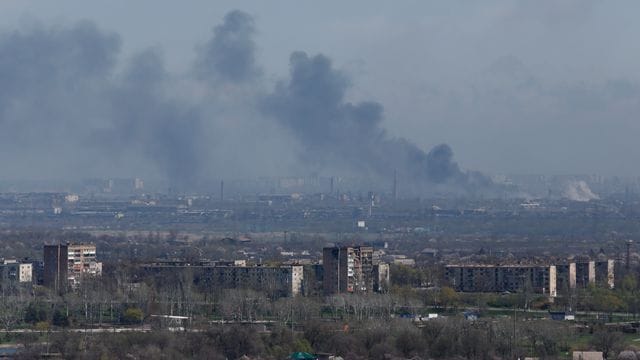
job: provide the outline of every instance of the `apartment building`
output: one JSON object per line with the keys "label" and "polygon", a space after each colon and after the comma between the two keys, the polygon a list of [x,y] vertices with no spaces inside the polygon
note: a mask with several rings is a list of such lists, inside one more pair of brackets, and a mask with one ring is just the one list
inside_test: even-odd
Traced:
{"label": "apartment building", "polygon": [[529,291],[533,293],[545,294],[551,297],[557,296],[557,290],[556,265],[447,265],[445,268],[445,277],[447,284],[457,291],[466,292],[507,292]]}
{"label": "apartment building", "polygon": [[366,293],[388,289],[389,283],[389,268],[387,264],[381,263],[374,264],[373,253],[373,247],[367,246],[338,246],[334,247],[328,247],[323,249],[323,289],[325,295],[340,293]]}
{"label": "apartment building", "polygon": [[166,280],[168,276],[188,275],[190,280],[197,286],[212,289],[228,289],[245,288],[265,292],[275,297],[288,297],[302,294],[304,274],[302,265],[271,266],[245,266],[244,262],[238,267],[235,262],[227,265],[220,265],[216,262],[206,263],[181,263],[177,262],[169,263],[156,262],[156,263],[142,265],[141,269],[146,273],[161,279]]}
{"label": "apartment building", "polygon": [[58,244],[56,245],[44,245],[43,258],[44,262],[43,267],[43,285],[58,293],[62,293],[67,290],[68,280],[68,244]]}
{"label": "apartment building", "polygon": [[96,254],[96,246],[93,244],[68,244],[68,254],[67,258],[68,264],[68,278],[69,284],[73,287],[77,287],[81,282],[83,277],[88,276],[102,276],[102,263],[97,261]]}
{"label": "apartment building", "polygon": [[74,244],[66,243],[68,244],[44,245],[43,285],[52,289],[58,292],[65,292],[69,286],[76,288],[85,276],[100,276],[102,273],[102,263],[97,261],[96,254],[96,246],[93,244]]}
{"label": "apartment building", "polygon": [[16,260],[9,260],[5,259],[0,262],[0,290],[3,294],[15,290],[18,286],[32,283],[33,275],[32,263],[23,263]]}

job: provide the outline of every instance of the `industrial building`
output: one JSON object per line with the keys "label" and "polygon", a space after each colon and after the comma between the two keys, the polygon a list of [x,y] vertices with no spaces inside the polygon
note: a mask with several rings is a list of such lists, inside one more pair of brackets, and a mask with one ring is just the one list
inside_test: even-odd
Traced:
{"label": "industrial building", "polygon": [[373,257],[373,247],[367,246],[337,246],[335,247],[328,247],[323,249],[323,290],[325,295],[340,293],[364,293],[382,291],[388,288],[389,280],[389,268],[387,264],[382,263],[374,264]]}

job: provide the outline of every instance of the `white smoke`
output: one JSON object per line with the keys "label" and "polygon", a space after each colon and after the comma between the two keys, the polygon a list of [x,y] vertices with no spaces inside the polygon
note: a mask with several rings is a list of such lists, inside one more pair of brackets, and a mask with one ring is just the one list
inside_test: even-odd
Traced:
{"label": "white smoke", "polygon": [[600,197],[592,191],[586,182],[582,180],[578,181],[572,181],[567,183],[563,196],[571,200],[576,201],[584,202],[592,200],[599,199]]}

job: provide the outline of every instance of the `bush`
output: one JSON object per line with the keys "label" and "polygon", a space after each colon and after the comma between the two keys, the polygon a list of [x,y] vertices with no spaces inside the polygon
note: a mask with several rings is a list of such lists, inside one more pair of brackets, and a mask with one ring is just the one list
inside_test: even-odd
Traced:
{"label": "bush", "polygon": [[31,302],[25,310],[25,314],[24,321],[28,323],[33,324],[47,320],[48,316],[47,311],[44,304]]}
{"label": "bush", "polygon": [[68,327],[70,323],[67,315],[63,312],[58,309],[57,308],[54,312],[52,320],[52,324],[55,326],[64,327]]}
{"label": "bush", "polygon": [[143,313],[141,309],[137,308],[127,308],[124,313],[123,318],[123,322],[126,324],[138,324],[142,322],[143,318]]}

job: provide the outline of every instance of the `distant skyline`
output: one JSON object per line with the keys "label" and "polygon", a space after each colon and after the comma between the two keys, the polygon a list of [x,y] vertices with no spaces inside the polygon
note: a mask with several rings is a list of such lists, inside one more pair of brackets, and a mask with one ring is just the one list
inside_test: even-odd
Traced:
{"label": "distant skyline", "polygon": [[[101,176],[114,170],[118,176],[156,177],[202,165],[166,160],[174,155],[162,138],[211,166],[201,176],[217,177],[226,165],[234,177],[282,174],[303,175],[317,169],[337,170],[324,162],[311,166],[296,158],[300,144],[263,119],[263,107],[255,93],[276,94],[275,88],[290,77],[290,53],[303,50],[311,59],[319,53],[331,60],[331,68],[346,76],[345,101],[371,101],[382,104],[380,126],[390,138],[403,137],[426,152],[439,144],[450,144],[459,167],[488,173],[640,175],[636,162],[640,155],[640,50],[636,37],[640,27],[635,18],[640,4],[632,1],[605,2],[588,0],[548,1],[405,1],[399,4],[379,1],[324,2],[298,1],[124,1],[94,2],[62,0],[53,2],[11,0],[0,2],[0,79],[0,104],[4,107],[0,123],[0,161],[5,169],[2,178],[48,178]],[[19,62],[12,51],[21,44],[11,33],[33,34],[36,28],[45,32],[73,28],[83,20],[96,25],[90,33],[105,44],[97,50],[106,54],[99,66],[86,69],[89,79],[66,93],[66,76],[75,79],[85,73],[73,70],[51,80],[50,92],[57,97],[30,94],[49,85],[34,81],[33,87],[18,88],[24,83],[18,76],[15,84],[2,79],[12,73],[12,60],[28,75],[30,67]],[[250,15],[254,30],[250,39],[255,45],[255,70],[260,72],[258,86],[221,86],[217,77],[211,90],[191,80],[194,65],[227,13],[236,9]],[[215,127],[179,126],[153,134],[156,125],[136,126],[123,122],[123,131],[115,136],[101,118],[117,116],[131,110],[135,119],[179,116],[192,125],[216,117]],[[25,126],[22,119],[60,116],[62,125]],[[162,83],[149,82],[143,90],[135,88],[141,76],[148,82],[148,64],[160,59],[154,70]],[[181,138],[212,133],[188,150],[180,144]],[[118,111],[103,110],[102,96],[112,96],[116,88],[119,93],[114,99]],[[114,136],[120,140],[98,151],[91,147],[106,136]],[[148,92],[148,102],[135,105],[127,103],[130,95]],[[60,45],[77,33],[62,31],[60,36],[46,38]],[[157,87],[170,89],[167,98],[155,99]],[[148,158],[162,158],[156,168],[147,168]],[[64,55],[50,64],[70,65]],[[107,86],[97,85],[105,77],[117,79]],[[88,138],[63,144],[67,136]],[[157,114],[148,113],[149,104],[159,110]],[[219,148],[208,148],[211,143],[224,144]],[[52,101],[39,110],[44,98]],[[246,139],[241,150],[232,148]],[[92,126],[76,131],[88,121]]]}

